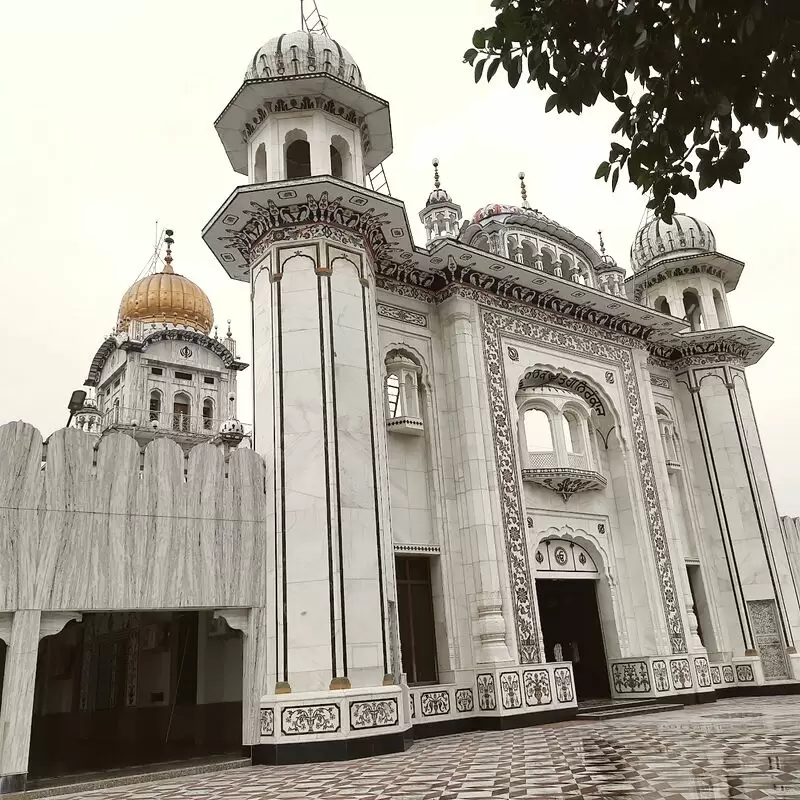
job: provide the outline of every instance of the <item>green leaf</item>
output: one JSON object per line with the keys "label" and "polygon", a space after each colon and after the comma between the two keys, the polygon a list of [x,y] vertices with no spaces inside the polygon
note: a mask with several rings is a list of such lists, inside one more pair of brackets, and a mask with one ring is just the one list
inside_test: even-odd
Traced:
{"label": "green leaf", "polygon": [[475,64],[474,77],[476,83],[480,82],[487,59],[482,59]]}
{"label": "green leaf", "polygon": [[556,105],[558,101],[558,97],[554,94],[549,97],[545,105],[545,113],[551,111]]}
{"label": "green leaf", "polygon": [[522,70],[522,56],[518,54],[512,60],[509,65],[507,71],[509,85],[513,88],[516,87],[520,79]]}
{"label": "green leaf", "polygon": [[595,179],[599,179],[602,178],[607,179],[610,167],[610,162],[602,162],[598,167],[595,174]]}
{"label": "green leaf", "polygon": [[477,50],[473,48],[466,50],[464,56],[464,60],[466,63],[473,64],[474,61],[478,54]]}
{"label": "green leaf", "polygon": [[611,179],[612,191],[615,191],[618,182],[620,170],[618,166],[614,171]]}
{"label": "green leaf", "polygon": [[486,79],[489,83],[496,72],[501,62],[500,58],[494,58],[489,65],[488,69],[486,71]]}

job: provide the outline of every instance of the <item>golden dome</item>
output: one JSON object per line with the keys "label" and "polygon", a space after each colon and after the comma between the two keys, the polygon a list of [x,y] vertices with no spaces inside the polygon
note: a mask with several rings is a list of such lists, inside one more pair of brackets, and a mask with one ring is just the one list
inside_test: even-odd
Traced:
{"label": "golden dome", "polygon": [[209,334],[213,324],[213,311],[208,297],[194,282],[183,276],[173,272],[170,246],[172,242],[171,238],[167,238],[167,252],[163,271],[141,278],[129,288],[123,297],[119,309],[118,324],[121,329],[131,320],[138,320],[144,323],[164,323],[184,326]]}

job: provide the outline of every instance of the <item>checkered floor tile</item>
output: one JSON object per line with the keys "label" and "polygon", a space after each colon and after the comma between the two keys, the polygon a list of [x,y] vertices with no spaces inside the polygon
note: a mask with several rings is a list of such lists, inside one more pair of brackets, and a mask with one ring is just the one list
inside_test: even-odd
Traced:
{"label": "checkered floor tile", "polygon": [[81,796],[101,800],[344,800],[487,800],[495,798],[593,798],[597,800],[712,800],[727,798],[750,800],[800,798],[800,697],[729,700],[662,714],[598,722],[574,722],[503,732],[482,732],[418,741],[407,753],[342,763],[273,767],[253,767],[136,786],[107,789]]}

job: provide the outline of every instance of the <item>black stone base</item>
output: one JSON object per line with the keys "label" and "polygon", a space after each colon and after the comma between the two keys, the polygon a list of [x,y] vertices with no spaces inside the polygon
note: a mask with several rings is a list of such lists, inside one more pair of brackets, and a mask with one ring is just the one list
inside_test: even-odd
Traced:
{"label": "black stone base", "polygon": [[347,760],[403,752],[411,743],[403,732],[397,732],[377,736],[324,741],[252,745],[252,764],[278,765]]}
{"label": "black stone base", "polygon": [[27,773],[12,774],[0,775],[0,795],[24,791],[27,783]]}
{"label": "black stone base", "polygon": [[717,689],[717,695],[722,698],[739,697],[772,696],[800,694],[800,683],[793,684],[771,684],[763,685],[723,687]]}
{"label": "black stone base", "polygon": [[577,707],[566,709],[556,709],[510,716],[484,717],[478,716],[434,722],[418,723],[413,725],[414,739],[420,739],[451,734],[487,730],[507,730],[564,721],[574,719],[578,711]]}

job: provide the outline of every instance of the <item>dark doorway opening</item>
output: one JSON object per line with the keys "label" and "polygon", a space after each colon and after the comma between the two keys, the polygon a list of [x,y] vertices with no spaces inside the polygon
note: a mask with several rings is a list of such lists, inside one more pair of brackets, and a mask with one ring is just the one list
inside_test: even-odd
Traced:
{"label": "dark doorway opening", "polygon": [[430,559],[424,556],[398,556],[396,558],[397,603],[402,662],[402,666],[409,684],[436,683],[438,679],[433,602],[430,563]]}
{"label": "dark doorway opening", "polygon": [[32,727],[29,773],[32,778],[47,778],[241,752],[242,730],[242,636],[206,611],[177,612],[84,613],[83,622],[71,622],[59,634],[44,638],[39,646]]}
{"label": "dark doorway opening", "polygon": [[596,593],[596,580],[579,580],[537,579],[536,584],[539,610],[546,657],[546,661],[556,661],[557,644],[561,646],[562,660],[572,661],[575,681],[577,699],[582,700],[611,697],[606,659]]}

